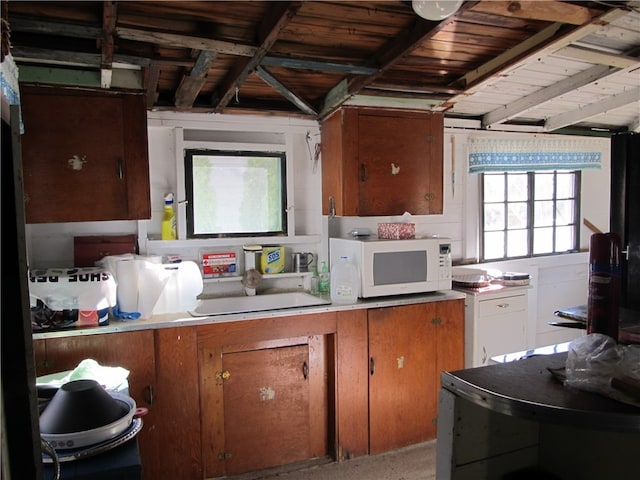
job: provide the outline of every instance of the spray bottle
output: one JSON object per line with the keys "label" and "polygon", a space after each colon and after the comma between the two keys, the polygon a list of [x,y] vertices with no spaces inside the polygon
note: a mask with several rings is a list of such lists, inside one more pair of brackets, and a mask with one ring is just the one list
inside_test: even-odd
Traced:
{"label": "spray bottle", "polygon": [[162,240],[177,240],[177,235],[176,220],[174,206],[174,202],[173,193],[167,193],[164,198],[164,209],[162,221],[162,231],[161,236]]}

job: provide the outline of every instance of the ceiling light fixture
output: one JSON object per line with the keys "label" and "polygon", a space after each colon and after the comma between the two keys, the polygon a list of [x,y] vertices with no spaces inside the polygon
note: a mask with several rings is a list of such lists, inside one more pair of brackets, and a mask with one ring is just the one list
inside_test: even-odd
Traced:
{"label": "ceiling light fixture", "polygon": [[426,20],[439,21],[446,19],[457,11],[463,2],[462,0],[444,0],[440,1],[436,0],[412,0],[412,7],[415,13]]}

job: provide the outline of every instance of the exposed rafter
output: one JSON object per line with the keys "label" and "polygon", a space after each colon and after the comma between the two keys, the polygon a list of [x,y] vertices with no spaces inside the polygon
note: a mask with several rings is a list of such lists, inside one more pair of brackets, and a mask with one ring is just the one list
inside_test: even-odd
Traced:
{"label": "exposed rafter", "polygon": [[184,75],[175,95],[174,103],[177,108],[182,110],[191,108],[206,79],[208,72],[215,60],[216,56],[216,52],[204,50],[199,53],[195,64],[189,75]]}
{"label": "exposed rafter", "polygon": [[640,87],[639,87],[590,104],[582,108],[560,114],[545,120],[544,131],[552,131],[586,120],[590,118],[635,102],[640,102]]}
{"label": "exposed rafter", "polygon": [[301,96],[297,95],[288,87],[283,84],[278,80],[269,72],[262,67],[257,67],[256,72],[259,77],[268,84],[281,93],[284,97],[290,101],[305,113],[316,116],[317,113]]}
{"label": "exposed rafter", "polygon": [[320,113],[321,117],[328,115],[351,97],[357,94],[366,87],[373,83],[396,64],[407,56],[424,41],[433,36],[455,20],[456,16],[475,5],[478,2],[465,2],[456,14],[440,22],[427,21],[417,16],[414,25],[402,35],[397,37],[380,50],[367,62],[369,66],[376,67],[376,71],[365,77],[347,77],[333,88],[325,97],[323,109]]}
{"label": "exposed rafter", "polygon": [[115,1],[103,1],[102,29],[101,46],[101,87],[107,89],[111,87],[112,77],[113,72],[112,68],[114,55],[114,33],[117,20],[117,6]]}
{"label": "exposed rafter", "polygon": [[[460,83],[467,86],[464,96],[470,95],[494,81],[499,77],[508,75],[511,71],[535,61],[539,58],[550,54],[569,45],[573,42],[581,39],[600,28],[605,24],[622,17],[627,13],[623,10],[614,9],[595,18],[589,24],[576,29],[556,40],[548,42],[540,48],[534,48],[530,41],[523,42],[530,47],[518,46],[503,55],[506,59],[494,60],[471,72],[461,79]],[[519,51],[529,51],[516,61],[510,62],[506,61],[507,57],[517,58],[514,52]],[[455,103],[459,98],[453,97],[450,102]],[[557,25],[552,25],[549,29],[556,29]],[[481,70],[484,74],[479,74]]]}
{"label": "exposed rafter", "polygon": [[237,60],[236,64],[222,84],[221,88],[219,89],[222,93],[215,107],[217,111],[222,111],[228,104],[240,87],[251,73],[259,66],[262,60],[267,54],[277,39],[280,32],[286,26],[302,5],[302,2],[276,2],[273,6],[269,14],[263,21],[259,28],[259,44],[254,53],[248,61],[243,59]]}

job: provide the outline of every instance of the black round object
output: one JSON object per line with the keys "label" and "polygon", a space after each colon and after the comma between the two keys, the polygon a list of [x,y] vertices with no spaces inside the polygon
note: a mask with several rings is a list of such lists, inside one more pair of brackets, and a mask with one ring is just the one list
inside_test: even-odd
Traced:
{"label": "black round object", "polygon": [[129,406],[115,399],[95,380],[84,379],[69,382],[60,387],[42,413],[39,420],[40,432],[48,434],[59,434],[81,432],[108,425],[127,415],[129,411]]}

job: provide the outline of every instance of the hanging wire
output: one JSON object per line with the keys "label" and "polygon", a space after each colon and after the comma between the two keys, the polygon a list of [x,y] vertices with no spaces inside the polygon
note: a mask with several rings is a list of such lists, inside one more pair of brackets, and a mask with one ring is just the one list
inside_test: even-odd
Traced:
{"label": "hanging wire", "polygon": [[319,161],[321,147],[320,143],[316,143],[312,154],[311,144],[312,140],[310,131],[307,131],[306,136],[306,142],[310,160],[313,164],[312,171],[315,174],[317,170],[318,161]]}

